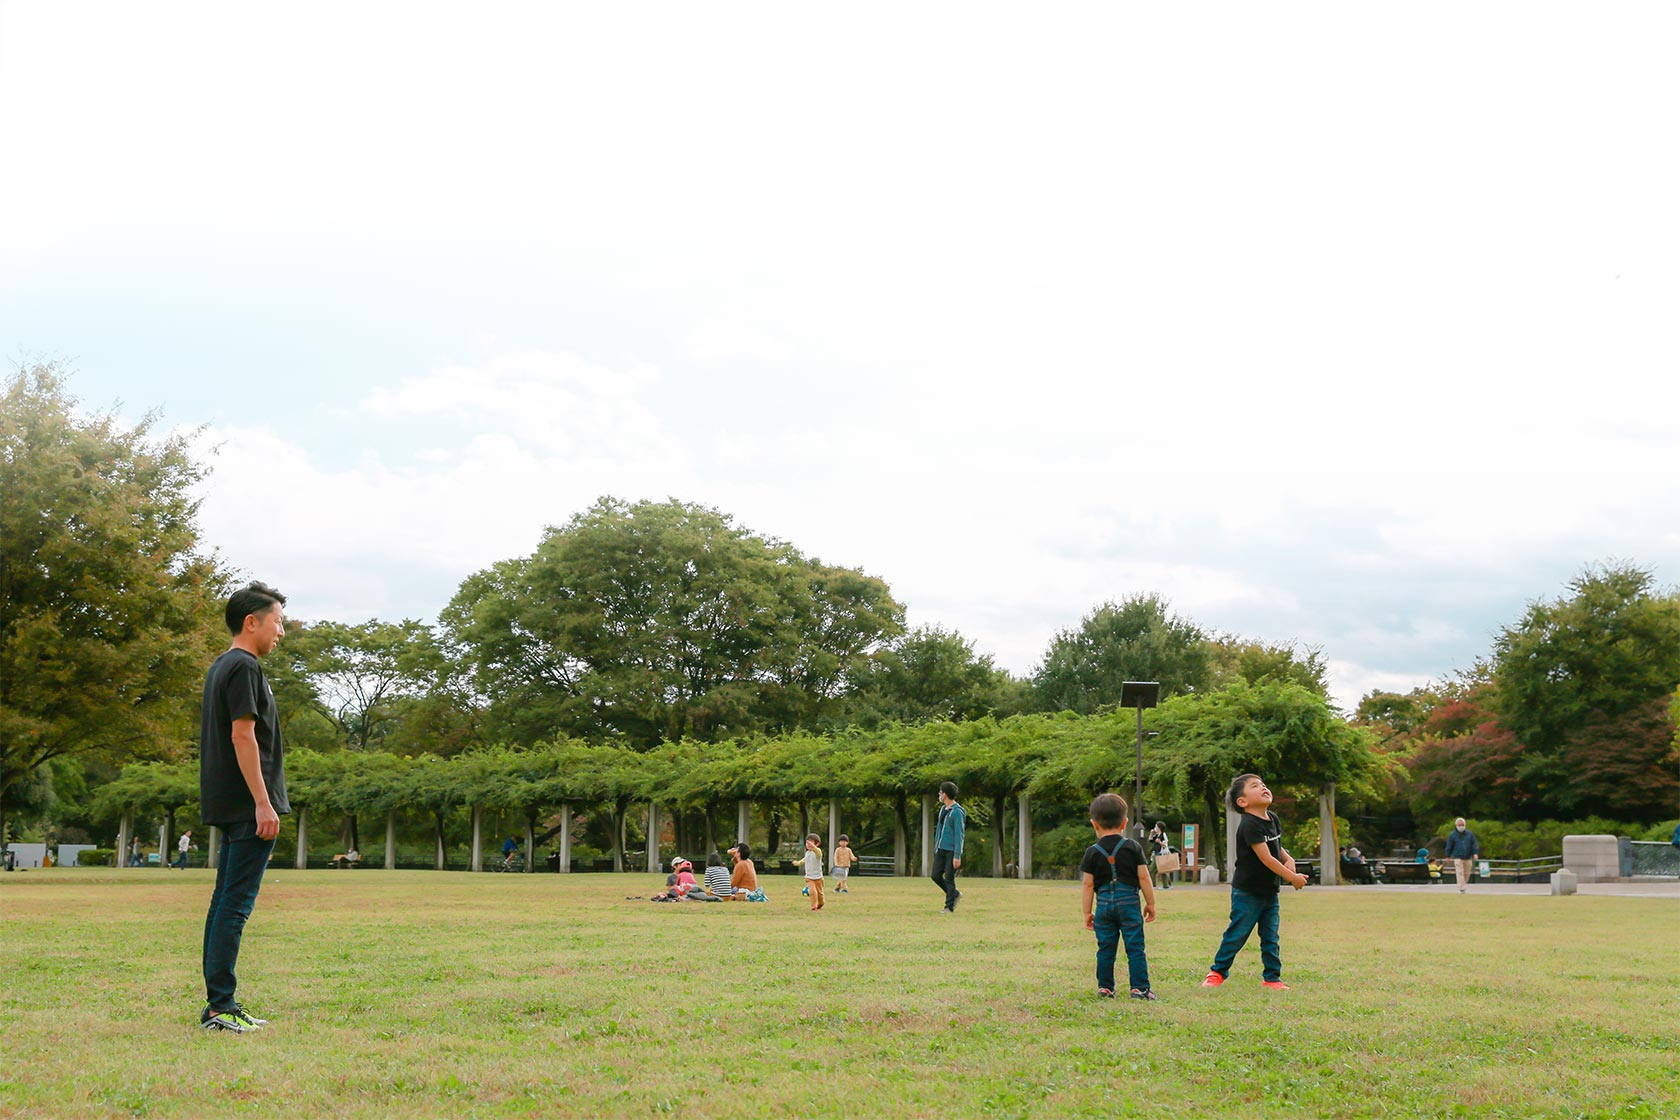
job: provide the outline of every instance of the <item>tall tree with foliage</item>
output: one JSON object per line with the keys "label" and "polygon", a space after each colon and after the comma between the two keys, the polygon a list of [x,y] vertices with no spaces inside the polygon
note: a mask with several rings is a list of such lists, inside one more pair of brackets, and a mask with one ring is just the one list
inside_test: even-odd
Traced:
{"label": "tall tree with foliage", "polygon": [[67,375],[58,363],[36,363],[12,376],[0,401],[0,670],[0,804],[10,789],[50,760],[75,753],[117,761],[175,756],[192,738],[203,669],[226,636],[218,618],[225,579],[212,556],[200,551],[193,489],[205,472],[191,457],[186,437],[151,438],[151,416],[131,428],[111,413],[83,415],[66,389]]}
{"label": "tall tree with foliage", "polygon": [[1570,582],[1568,597],[1531,603],[1520,620],[1501,632],[1494,646],[1491,705],[1501,724],[1523,746],[1515,765],[1518,779],[1535,794],[1537,809],[1567,818],[1591,814],[1646,820],[1668,815],[1680,794],[1673,730],[1666,703],[1680,682],[1680,591],[1656,588],[1651,572],[1630,564],[1609,564],[1589,569]]}
{"label": "tall tree with foliage", "polygon": [[1254,685],[1267,680],[1292,681],[1326,698],[1329,694],[1327,674],[1329,669],[1319,646],[1300,646],[1292,642],[1274,643],[1223,635],[1209,641],[1213,686],[1218,687],[1238,679]]}
{"label": "tall tree with foliage", "polygon": [[882,580],[805,557],[787,543],[755,535],[719,511],[675,501],[630,503],[607,497],[547,535],[533,556],[504,562],[468,578],[441,618],[450,639],[474,668],[477,685],[493,703],[498,733],[510,741],[528,743],[560,733],[586,738],[621,736],[641,748],[689,737],[701,740],[811,724],[843,693],[881,642],[903,631],[903,611]]}
{"label": "tall tree with foliage", "polygon": [[277,652],[290,671],[289,677],[302,678],[299,699],[315,708],[337,730],[340,744],[354,750],[367,750],[383,741],[407,707],[427,695],[444,670],[443,658],[429,627],[413,619],[394,624],[372,620],[358,625],[324,621],[296,628]]}
{"label": "tall tree with foliage", "polygon": [[1024,687],[1005,671],[995,666],[990,655],[976,654],[973,643],[956,632],[936,627],[920,627],[886,645],[870,659],[840,713],[839,722],[870,728],[893,722],[916,723],[931,720],[967,720],[993,714],[1008,715],[1022,706]]}
{"label": "tall tree with foliage", "polygon": [[1042,664],[1033,677],[1036,707],[1044,711],[1070,710],[1085,715],[1119,702],[1122,683],[1127,680],[1158,680],[1163,698],[1202,690],[1211,683],[1213,664],[1204,632],[1190,621],[1168,613],[1168,604],[1156,594],[1131,596],[1119,603],[1104,603],[1084,618],[1077,629],[1062,630],[1052,639]]}

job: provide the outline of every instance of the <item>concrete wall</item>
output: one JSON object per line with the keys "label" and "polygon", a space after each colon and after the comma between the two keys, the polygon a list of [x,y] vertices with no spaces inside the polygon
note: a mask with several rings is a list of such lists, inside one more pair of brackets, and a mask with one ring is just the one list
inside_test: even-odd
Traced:
{"label": "concrete wall", "polygon": [[1573,835],[1563,837],[1563,867],[1574,873],[1580,883],[1590,883],[1620,879],[1620,851],[1618,838],[1610,835]]}

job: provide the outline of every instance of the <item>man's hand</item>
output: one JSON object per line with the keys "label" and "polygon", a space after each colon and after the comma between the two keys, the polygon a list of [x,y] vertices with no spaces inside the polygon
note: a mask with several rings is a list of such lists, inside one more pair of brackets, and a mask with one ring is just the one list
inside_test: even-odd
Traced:
{"label": "man's hand", "polygon": [[962,861],[960,857],[953,857],[953,869],[960,869]]}
{"label": "man's hand", "polygon": [[1307,880],[1305,876],[1292,871],[1288,880],[1296,890],[1302,890],[1307,884]]}
{"label": "man's hand", "polygon": [[279,827],[279,817],[270,803],[264,802],[256,807],[256,821],[258,838],[265,840],[273,840],[277,838]]}

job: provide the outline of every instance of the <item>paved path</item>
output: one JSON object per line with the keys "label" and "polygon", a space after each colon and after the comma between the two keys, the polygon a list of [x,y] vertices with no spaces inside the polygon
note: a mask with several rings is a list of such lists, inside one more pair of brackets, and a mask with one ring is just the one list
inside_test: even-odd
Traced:
{"label": "paved path", "polygon": [[[1680,879],[1648,879],[1578,884],[1578,894],[1586,895],[1666,899],[1680,901]],[[1407,892],[1439,895],[1443,897],[1456,896],[1459,892],[1450,884],[1381,884],[1376,886],[1354,885],[1341,885],[1331,888],[1312,886],[1307,891],[1329,890],[1338,892],[1391,893]],[[1471,883],[1466,890],[1467,895],[1527,896],[1550,896],[1549,883],[1525,884],[1487,884]],[[1202,889],[1200,884],[1180,884],[1173,887],[1190,886]],[[1206,888],[1228,890],[1226,885]]]}

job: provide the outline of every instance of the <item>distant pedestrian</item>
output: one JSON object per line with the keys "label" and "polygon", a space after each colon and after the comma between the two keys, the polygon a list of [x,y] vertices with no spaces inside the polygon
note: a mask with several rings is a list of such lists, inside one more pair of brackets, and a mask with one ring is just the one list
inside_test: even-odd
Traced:
{"label": "distant pedestrian", "polygon": [[178,860],[176,864],[177,869],[186,869],[188,853],[191,846],[191,831],[185,831],[178,839]]}
{"label": "distant pedestrian", "polygon": [[946,901],[941,913],[952,913],[963,894],[955,886],[956,872],[961,866],[966,820],[966,812],[956,800],[958,788],[954,782],[946,781],[939,786],[938,795],[941,805],[934,831],[932,879],[944,893]]}
{"label": "distant pedestrian", "polygon": [[141,842],[137,836],[132,841],[130,847],[128,866],[131,867],[143,866],[143,851]]}
{"label": "distant pedestrian", "polygon": [[1274,798],[1262,778],[1254,773],[1238,775],[1227,792],[1227,806],[1242,814],[1236,830],[1236,861],[1231,877],[1231,917],[1220,946],[1202,986],[1210,988],[1224,984],[1236,956],[1258,925],[1263,967],[1262,986],[1276,990],[1288,990],[1281,980],[1279,879],[1300,890],[1308,880],[1296,871],[1294,858],[1281,846],[1281,821],[1269,808]]}
{"label": "distant pedestrian", "polygon": [[1445,857],[1454,860],[1458,889],[1460,893],[1465,893],[1471,872],[1473,862],[1479,855],[1479,842],[1473,831],[1469,830],[1465,819],[1461,817],[1455,819],[1454,828],[1447,836],[1445,847]]}
{"label": "distant pedestrian", "polygon": [[250,1014],[236,999],[236,969],[244,927],[252,910],[278,834],[280,815],[288,813],[282,737],[274,696],[258,660],[273,651],[283,637],[285,596],[264,584],[255,582],[231,595],[224,616],[234,641],[208,670],[203,693],[200,759],[200,817],[222,832],[216,880],[204,928],[203,953],[206,1005],[201,1017],[202,1029],[242,1033],[260,1028],[267,1022]]}

